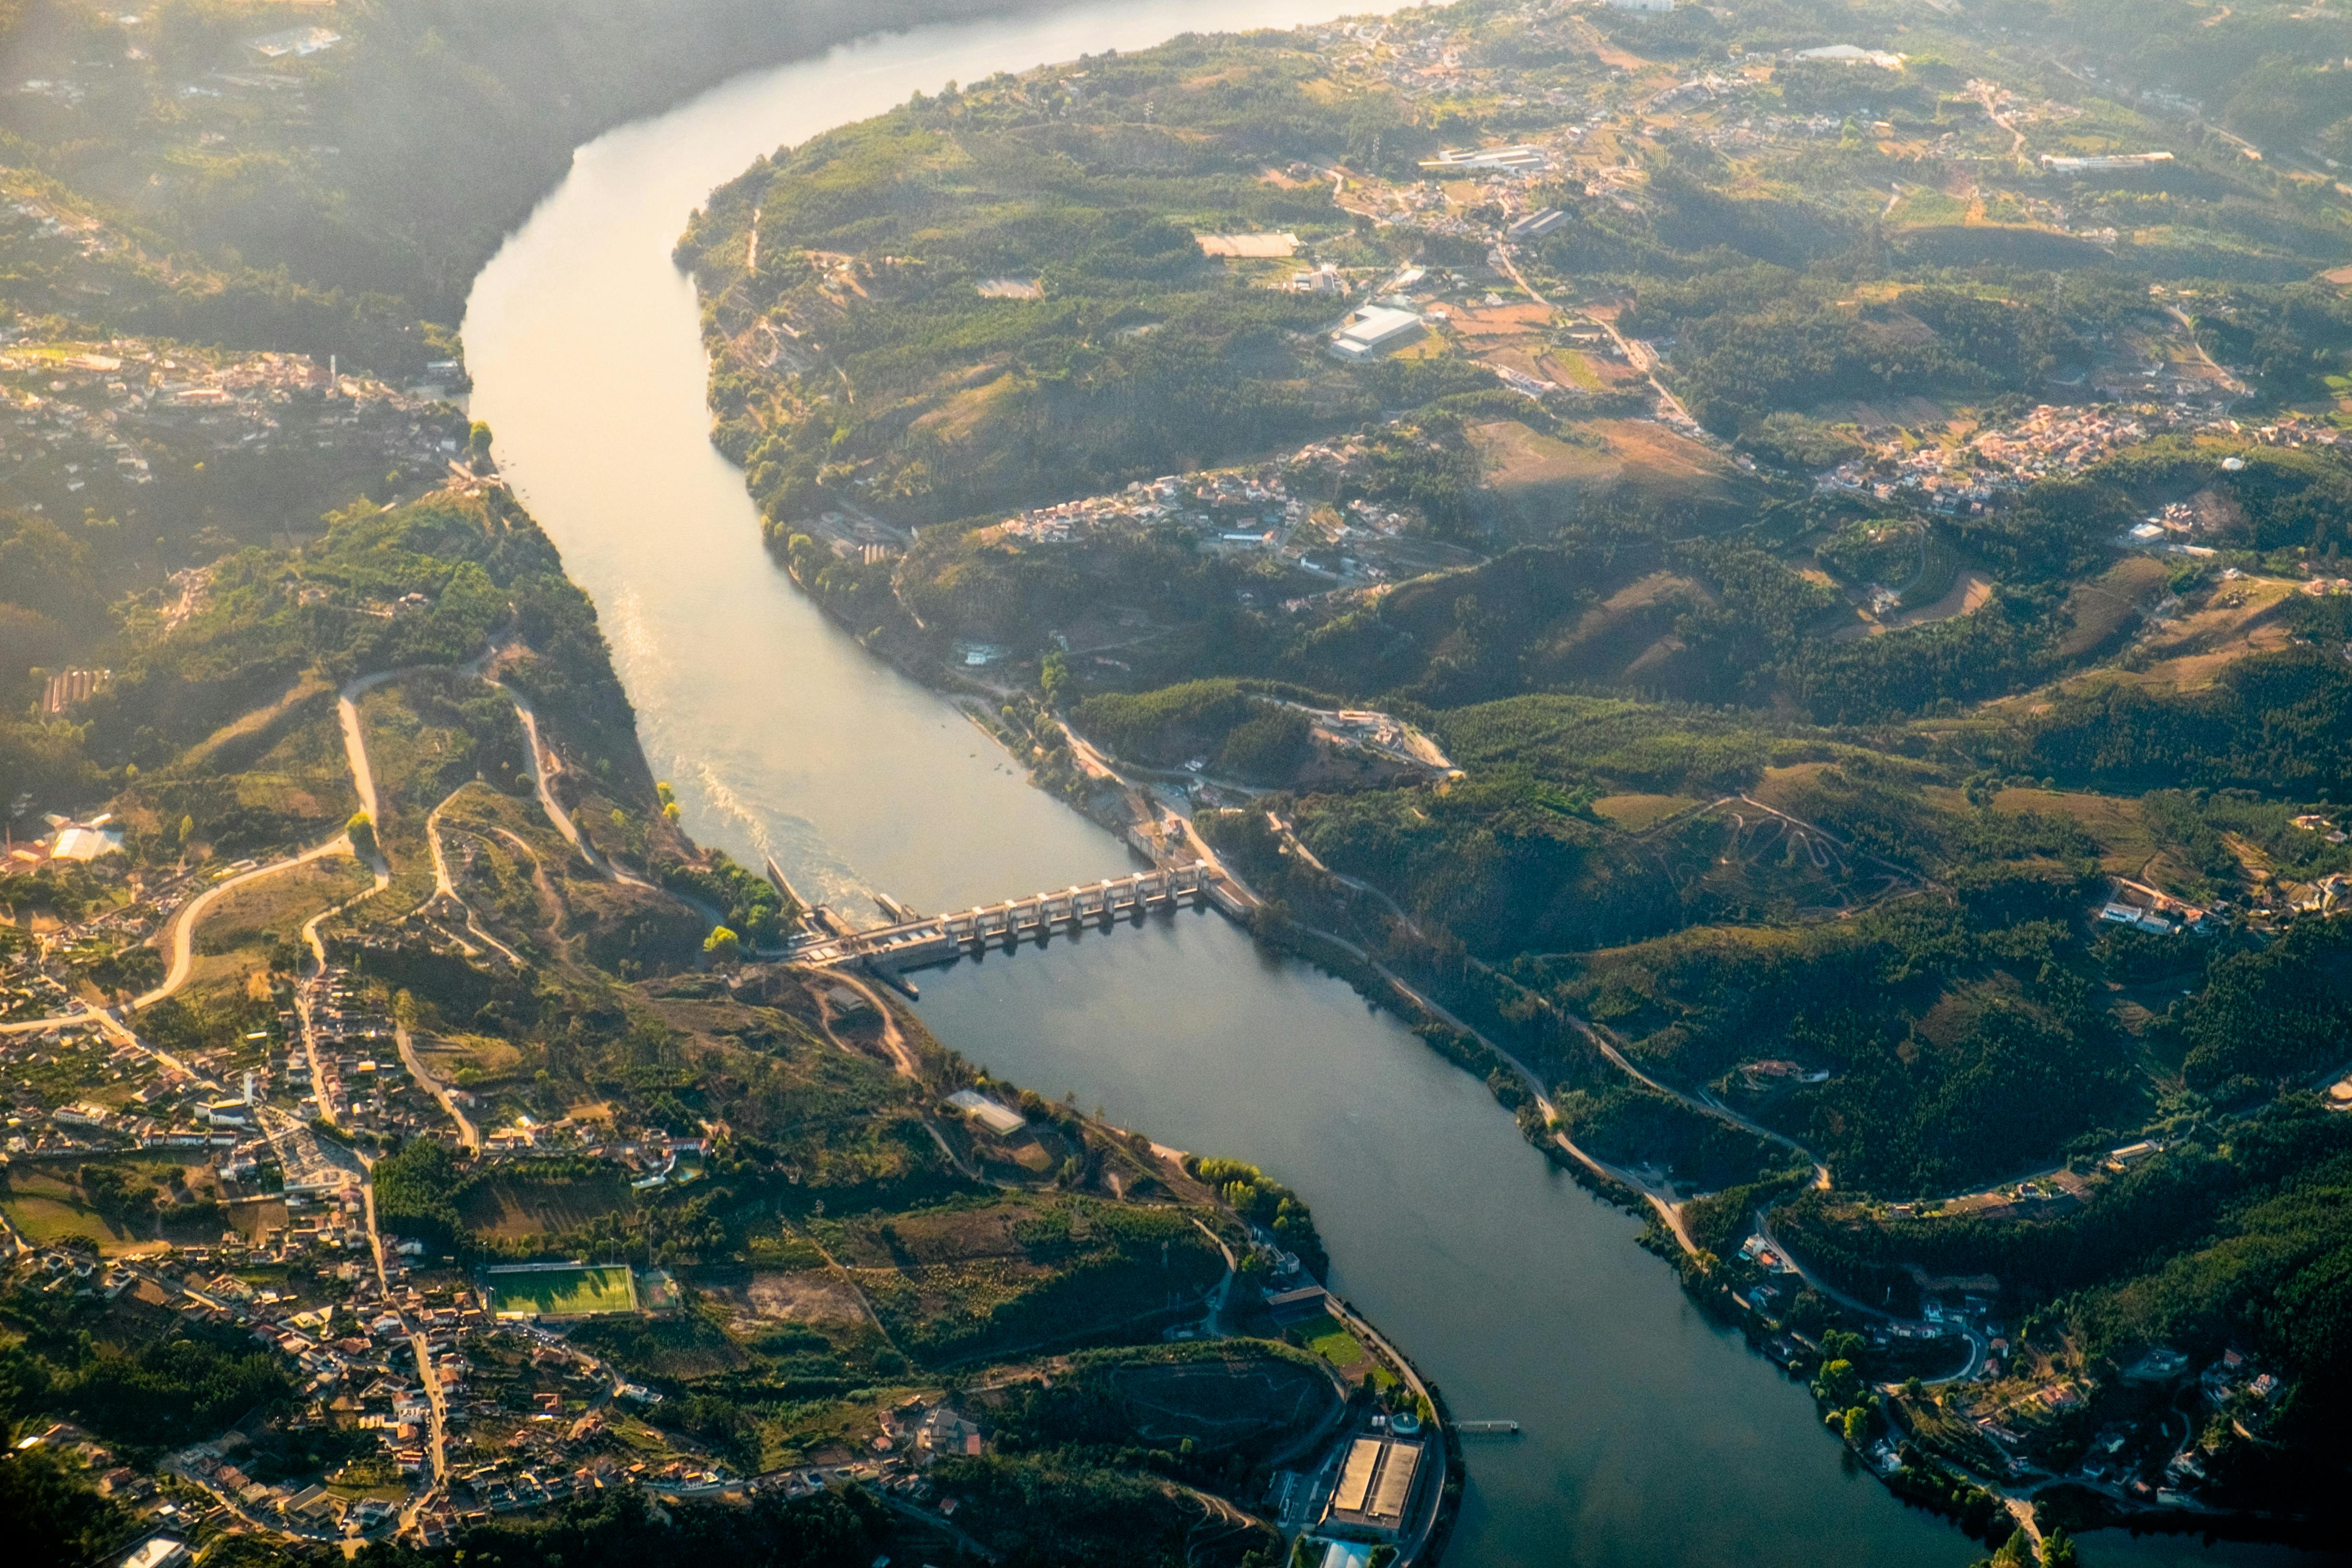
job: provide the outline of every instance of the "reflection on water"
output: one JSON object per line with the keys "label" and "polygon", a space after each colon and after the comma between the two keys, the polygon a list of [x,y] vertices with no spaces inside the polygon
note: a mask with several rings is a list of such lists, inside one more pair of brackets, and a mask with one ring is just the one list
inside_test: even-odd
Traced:
{"label": "reflection on water", "polygon": [[[1188,913],[925,975],[923,1014],[944,1040],[1019,1082],[1094,1105],[1165,1142],[1260,1161],[1312,1204],[1335,1260],[1335,1283],[1408,1349],[1463,1415],[1518,1418],[1526,1436],[1472,1447],[1470,1489],[1449,1560],[1459,1565],[1964,1564],[1970,1544],[1857,1475],[1815,1426],[1810,1398],[1688,1305],[1667,1269],[1634,1247],[1635,1221],[1593,1202],[1528,1147],[1482,1088],[1328,976],[1265,957],[1217,917]],[[491,423],[504,469],[600,605],[653,763],[675,783],[691,831],[743,855],[772,851],[796,882],[833,900],[879,888],[924,909],[953,909],[1124,870],[1121,846],[1023,782],[962,715],[875,661],[799,596],[765,554],[740,475],[709,447],[696,300],[667,258],[691,208],[757,155],[941,85],[1200,28],[1292,25],[1324,14],[1312,3],[1096,5],[1034,18],[884,37],[740,81],[582,148],[572,172],[477,281],[465,329],[477,416]],[[2103,1542],[2094,1563],[2181,1561]]]}

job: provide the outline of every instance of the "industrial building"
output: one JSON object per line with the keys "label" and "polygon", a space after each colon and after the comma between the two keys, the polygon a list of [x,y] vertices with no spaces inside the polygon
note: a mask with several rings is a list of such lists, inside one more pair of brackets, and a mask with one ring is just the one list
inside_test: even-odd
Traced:
{"label": "industrial building", "polygon": [[1352,1442],[1322,1521],[1325,1528],[1347,1528],[1392,1533],[1401,1528],[1419,1470],[1422,1445],[1366,1436]]}
{"label": "industrial building", "polygon": [[1425,325],[1422,317],[1412,310],[1382,306],[1359,311],[1353,321],[1332,335],[1329,352],[1340,358],[1355,363],[1375,359],[1420,336]]}

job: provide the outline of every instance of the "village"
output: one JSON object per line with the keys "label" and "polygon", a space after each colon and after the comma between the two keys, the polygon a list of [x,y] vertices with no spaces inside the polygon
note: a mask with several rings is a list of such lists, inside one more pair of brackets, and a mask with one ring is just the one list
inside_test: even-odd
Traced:
{"label": "village", "polygon": [[[2208,1507],[2198,1496],[2222,1429],[2258,1442],[2269,1423],[2279,1382],[2236,1345],[2200,1370],[2186,1354],[2158,1344],[2104,1383],[2083,1371],[2032,1324],[2017,1325],[2000,1305],[2000,1282],[1990,1275],[1948,1279],[1917,1275],[1920,1298],[1915,1316],[1871,1312],[1860,1335],[1806,1333],[1790,1325],[1799,1296],[1812,1296],[1816,1282],[1768,1233],[1759,1231],[1741,1248],[1754,1280],[1733,1298],[1749,1316],[1749,1334],[1771,1359],[1822,1388],[1854,1375],[1838,1357],[1865,1352],[1886,1416],[1885,1433],[1857,1447],[1873,1471],[1898,1480],[1929,1456],[2023,1498],[2053,1487],[2081,1487],[2119,1503],[2196,1512]],[[1936,1203],[1892,1205],[1896,1218],[2041,1215],[2085,1202],[2091,1186],[2160,1152],[2160,1145],[2144,1141],[2112,1150],[2084,1173],[2068,1169]],[[1864,1386],[1828,1392],[1833,1405]]]}
{"label": "village", "polygon": [[[1027,1384],[1050,1389],[1067,1363],[1051,1359],[971,1390],[886,1391],[834,1438],[783,1467],[747,1477],[690,1436],[659,1424],[664,1397],[572,1338],[579,1325],[602,1319],[676,1315],[682,1297],[665,1271],[621,1263],[479,1263],[468,1268],[425,1242],[376,1231],[355,1170],[344,1161],[315,1181],[274,1183],[222,1205],[235,1218],[217,1238],[95,1252],[87,1238],[40,1241],[0,1218],[0,1267],[10,1287],[159,1324],[174,1317],[207,1333],[245,1335],[267,1350],[291,1401],[277,1417],[256,1414],[138,1470],[71,1423],[52,1423],[22,1441],[69,1452],[167,1544],[232,1524],[293,1540],[358,1542],[396,1535],[430,1549],[464,1526],[621,1486],[674,1499],[780,1493],[792,1498],[861,1482],[917,1520],[951,1527],[960,1503],[929,1475],[937,1460],[983,1455],[1007,1394]],[[1199,1321],[1178,1321],[1162,1337],[1174,1342],[1243,1331],[1294,1339],[1346,1365],[1330,1372],[1334,1415],[1354,1410],[1335,1394],[1355,1374],[1397,1392],[1349,1423],[1319,1422],[1269,1479],[1264,1507],[1359,1567],[1372,1546],[1424,1525],[1437,1484],[1421,1460],[1429,1403],[1410,1366],[1301,1270],[1269,1231],[1251,1226],[1263,1263],[1254,1289],[1213,1291]],[[337,1454],[321,1475],[304,1455]],[[1014,1126],[1019,1113],[972,1096]]]}
{"label": "village", "polygon": [[998,524],[999,537],[1038,544],[1068,544],[1102,531],[1145,531],[1162,524],[1182,527],[1207,552],[1260,554],[1337,586],[1358,586],[1390,579],[1396,566],[1389,557],[1416,519],[1406,511],[1358,498],[1342,509],[1307,499],[1299,489],[1303,479],[1322,494],[1338,493],[1360,467],[1365,447],[1360,438],[1307,444],[1287,459],[1255,468],[1210,470],[1132,483],[1123,491],[1024,510]]}
{"label": "village", "polygon": [[348,374],[303,355],[279,353],[231,353],[121,338],[92,344],[37,340],[13,330],[0,332],[0,400],[9,409],[0,435],[0,480],[15,506],[68,516],[128,505],[164,464],[177,473],[222,454],[331,453],[352,463],[392,464],[417,479],[445,478],[463,449],[464,424],[437,398],[396,390],[373,376]]}

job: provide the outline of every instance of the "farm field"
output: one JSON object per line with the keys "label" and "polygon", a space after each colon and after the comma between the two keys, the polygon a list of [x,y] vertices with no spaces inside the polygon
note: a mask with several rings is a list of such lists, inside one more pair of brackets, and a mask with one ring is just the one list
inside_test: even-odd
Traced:
{"label": "farm field", "polygon": [[373,882],[368,871],[351,857],[334,854],[243,884],[225,895],[213,907],[192,942],[200,957],[215,957],[267,948],[273,941],[295,941],[303,923],[320,911],[366,891]]}
{"label": "farm field", "polygon": [[631,1195],[625,1181],[617,1174],[561,1182],[499,1178],[468,1190],[460,1211],[470,1231],[499,1241],[513,1241],[537,1234],[551,1235],[582,1226],[599,1217],[629,1207]]}

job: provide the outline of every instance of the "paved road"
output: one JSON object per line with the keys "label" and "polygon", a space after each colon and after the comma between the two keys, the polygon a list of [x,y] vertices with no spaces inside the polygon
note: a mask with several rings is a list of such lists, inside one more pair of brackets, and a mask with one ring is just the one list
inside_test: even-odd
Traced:
{"label": "paved road", "polygon": [[[1564,1011],[1560,1014],[1614,1065],[1638,1081],[1702,1114],[1722,1120],[1793,1150],[1815,1166],[1815,1184],[1826,1189],[1832,1177],[1825,1164],[1792,1139],[1741,1117],[1709,1099],[1699,1100],[1656,1080],[1633,1065],[1605,1036],[1580,1018]],[[1557,1121],[1556,1110],[1537,1076],[1514,1056],[1428,996],[1381,966],[1360,949],[1330,932],[1319,932],[1360,954],[1402,992],[1450,1026],[1478,1039],[1516,1071],[1549,1122]],[[1557,1131],[1552,1135],[1557,1145],[1590,1170],[1643,1194],[1688,1253],[1698,1252],[1681,1218],[1679,1199],[1626,1170],[1599,1159]],[[1289,823],[1269,816],[1270,823],[1293,856],[1327,877],[1379,900],[1410,931],[1421,935],[1417,922],[1387,893],[1371,884],[1329,868],[1298,838]]]}
{"label": "paved road", "polygon": [[[1680,400],[1664,386],[1646,352],[1621,334],[1613,322],[1595,318],[1595,323],[1607,331],[1629,364],[1645,375],[1652,388],[1675,422],[1693,433],[1705,433]],[[1528,281],[1517,266],[1508,245],[1498,242],[1493,247],[1515,283],[1537,304],[1550,308],[1551,302]]]}
{"label": "paved road", "polygon": [[[1517,1057],[1388,968],[1358,944],[1334,932],[1307,926],[1313,933],[1341,947],[1377,973],[1413,1007],[1476,1040],[1511,1068],[1546,1121],[1550,1143],[1596,1175],[1636,1192],[1648,1203],[1686,1254],[1700,1252],[1681,1217],[1679,1202],[1671,1192],[1658,1188],[1635,1173],[1604,1161],[1578,1145],[1558,1125],[1560,1118],[1538,1078]],[[1335,878],[1385,900],[1386,894],[1328,870],[1285,826],[1284,835],[1307,862]]]}
{"label": "paved road", "polygon": [[[400,1529],[404,1531],[446,1482],[446,1398],[431,1357],[425,1333],[420,1329],[411,1333],[410,1342],[417,1365],[420,1382],[427,1395],[429,1413],[429,1455],[433,1479],[430,1487],[411,1495],[401,1513]],[[362,1185],[363,1211],[380,1286],[388,1307],[391,1301],[390,1281],[382,1236],[378,1226],[372,1180]]]}
{"label": "paved road", "polygon": [[[1428,1547],[1443,1504],[1444,1478],[1449,1452],[1443,1424],[1433,1422],[1423,1426],[1423,1474],[1414,1482],[1413,1493],[1427,1500],[1413,1526],[1400,1536],[1394,1568],[1415,1568]],[[1376,1349],[1390,1361],[1411,1391],[1435,1410],[1436,1402],[1409,1360],[1374,1326],[1337,1296],[1326,1296],[1331,1311],[1361,1340]]]}

